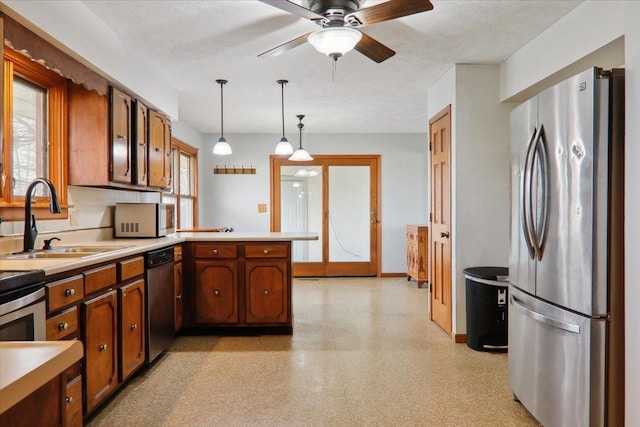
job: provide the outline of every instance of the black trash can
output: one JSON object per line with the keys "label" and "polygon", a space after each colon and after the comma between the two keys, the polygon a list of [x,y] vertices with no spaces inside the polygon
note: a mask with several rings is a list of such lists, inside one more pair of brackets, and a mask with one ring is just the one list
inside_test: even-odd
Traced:
{"label": "black trash can", "polygon": [[508,268],[502,267],[474,267],[464,269],[466,289],[467,345],[474,350],[483,351],[507,352],[508,346]]}

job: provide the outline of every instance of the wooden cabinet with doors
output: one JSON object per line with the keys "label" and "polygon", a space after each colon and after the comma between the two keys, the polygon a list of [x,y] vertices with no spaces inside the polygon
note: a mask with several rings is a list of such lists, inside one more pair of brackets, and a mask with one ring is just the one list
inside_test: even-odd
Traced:
{"label": "wooden cabinet with doors", "polygon": [[149,147],[148,154],[148,186],[162,189],[170,187],[171,183],[171,126],[168,117],[150,109],[148,117],[148,143]]}
{"label": "wooden cabinet with doors", "polygon": [[406,237],[407,239],[407,279],[415,279],[420,289],[425,282],[428,282],[428,226],[422,225],[407,225]]}
{"label": "wooden cabinet with doors", "polygon": [[132,145],[135,170],[134,174],[135,184],[143,186],[147,186],[148,180],[148,108],[141,101],[136,100],[133,107],[132,134]]}
{"label": "wooden cabinet with doors", "polygon": [[145,361],[145,288],[143,278],[123,286],[118,289],[118,304],[120,312],[119,334],[120,338],[120,381],[124,381],[140,367]]}
{"label": "wooden cabinet with doors", "polygon": [[132,138],[131,128],[132,112],[131,108],[132,104],[131,97],[123,92],[112,87],[110,97],[110,135],[111,181],[127,184],[133,183]]}
{"label": "wooden cabinet with doors", "polygon": [[236,328],[259,327],[277,328],[287,333],[292,333],[291,286],[291,242],[198,242],[186,244],[186,249],[194,261],[187,263],[189,270],[186,277],[193,277],[193,286],[186,282],[184,286],[187,307],[192,306],[193,310],[185,309],[185,324],[189,327],[232,327]]}
{"label": "wooden cabinet with doors", "polygon": [[183,296],[183,275],[182,252],[182,245],[176,245],[174,248],[174,321],[174,329],[177,333],[182,328],[183,324],[184,301]]}

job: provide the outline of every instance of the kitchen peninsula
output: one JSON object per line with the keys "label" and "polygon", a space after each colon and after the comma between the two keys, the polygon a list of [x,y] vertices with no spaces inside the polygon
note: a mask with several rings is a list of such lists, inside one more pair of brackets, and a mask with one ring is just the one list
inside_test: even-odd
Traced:
{"label": "kitchen peninsula", "polygon": [[[43,344],[78,338],[84,346],[83,372],[77,371],[60,379],[63,390],[82,385],[85,417],[96,409],[116,390],[126,384],[131,375],[146,363],[144,355],[145,340],[143,330],[150,326],[143,316],[145,295],[154,284],[145,280],[143,254],[156,249],[173,247],[179,250],[185,275],[172,277],[181,281],[183,292],[175,297],[181,298],[185,327],[191,332],[216,334],[218,330],[255,331],[262,333],[293,333],[293,321],[291,302],[291,246],[293,241],[319,239],[316,233],[180,232],[161,238],[139,239],[106,239],[87,240],[72,233],[60,233],[64,243],[48,251],[37,251],[34,256],[13,253],[18,242],[11,242],[12,238],[3,238],[0,270],[45,270],[47,301],[47,340]],[[12,359],[5,358],[7,350],[0,346],[3,372],[15,372]],[[14,388],[30,378],[14,378]],[[106,369],[93,369],[99,365]]]}

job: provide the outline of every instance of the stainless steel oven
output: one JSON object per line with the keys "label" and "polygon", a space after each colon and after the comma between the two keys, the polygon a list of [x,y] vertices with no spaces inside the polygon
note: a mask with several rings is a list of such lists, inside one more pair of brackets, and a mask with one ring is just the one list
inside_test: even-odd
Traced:
{"label": "stainless steel oven", "polygon": [[34,271],[6,271],[0,272],[0,341],[39,341],[46,340],[46,316],[44,272],[40,270]]}

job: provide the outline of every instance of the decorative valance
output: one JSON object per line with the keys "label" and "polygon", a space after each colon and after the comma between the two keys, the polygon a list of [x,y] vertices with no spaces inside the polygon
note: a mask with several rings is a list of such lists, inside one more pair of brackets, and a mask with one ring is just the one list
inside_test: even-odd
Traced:
{"label": "decorative valance", "polygon": [[26,55],[33,60],[78,84],[82,85],[89,90],[94,90],[99,94],[105,97],[108,93],[109,84],[108,80],[70,56],[11,18],[4,14],[4,44],[9,47]]}

